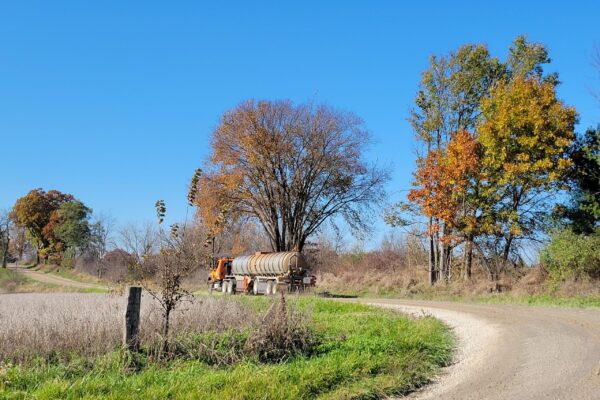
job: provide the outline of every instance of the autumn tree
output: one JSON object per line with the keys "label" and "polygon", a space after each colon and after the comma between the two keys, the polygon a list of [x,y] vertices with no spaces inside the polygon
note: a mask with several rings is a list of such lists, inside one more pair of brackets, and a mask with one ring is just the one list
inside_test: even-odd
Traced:
{"label": "autumn tree", "polygon": [[[508,226],[505,207],[498,207],[498,203],[507,201],[507,194],[501,190],[503,173],[488,161],[494,157],[494,151],[503,152],[505,146],[519,147],[520,143],[503,142],[495,149],[488,143],[483,147],[480,138],[483,121],[490,120],[492,114],[500,112],[490,105],[499,100],[499,93],[502,86],[518,87],[520,81],[537,82],[544,87],[545,93],[558,84],[558,75],[545,73],[543,66],[551,61],[543,44],[529,42],[520,35],[511,45],[505,63],[491,57],[486,47],[482,45],[466,45],[446,56],[433,56],[430,60],[430,66],[423,74],[420,87],[409,119],[418,138],[417,159],[417,169],[410,204],[401,202],[387,214],[387,221],[394,226],[412,224],[420,218],[409,215],[416,212],[426,217],[426,230],[429,253],[429,281],[433,284],[441,271],[447,279],[450,273],[453,251],[458,241],[462,241],[464,257],[463,271],[468,278],[475,241],[479,238],[504,238]],[[450,145],[456,135],[465,131],[471,132],[471,137],[479,149],[478,172],[472,174],[464,191],[460,192],[462,199],[460,213],[456,213],[453,197],[448,191],[448,172],[444,166],[448,161]],[[540,115],[531,116],[529,123],[543,123],[547,126],[553,124],[553,115],[543,110],[538,110]],[[457,158],[469,160],[469,148],[457,145],[456,150],[467,151]],[[510,238],[502,244],[501,254],[511,247],[515,240]],[[531,109],[512,110],[526,120],[526,113],[536,108],[532,105]],[[459,223],[448,218],[449,214],[460,219]],[[511,104],[503,104],[506,110],[511,110]],[[530,106],[522,102],[521,107]],[[481,245],[476,247],[483,253]],[[520,100],[515,98],[515,105]]]}
{"label": "autumn tree", "polygon": [[[411,111],[409,120],[419,142],[417,158],[418,168],[422,169],[425,164],[433,160],[426,161],[432,152],[432,158],[443,157],[447,146],[456,132],[473,131],[480,113],[479,106],[482,98],[488,93],[489,89],[505,72],[505,66],[491,56],[486,46],[468,44],[445,56],[431,56],[429,68],[422,74],[420,87],[415,100],[415,106]],[[429,255],[429,281],[433,285],[442,269],[448,275],[451,251],[450,246],[440,238],[450,234],[449,229],[444,222],[431,213],[427,220],[427,236]],[[407,211],[415,211],[411,206],[401,202],[388,216],[388,221],[393,225],[405,225],[406,219],[399,216]]]}
{"label": "autumn tree", "polygon": [[561,189],[570,164],[568,151],[574,139],[574,127],[577,117],[575,109],[566,105],[557,98],[554,80],[543,79],[535,75],[529,77],[519,75],[509,80],[502,80],[491,91],[490,96],[482,101],[480,122],[478,139],[483,149],[482,165],[487,176],[486,196],[494,201],[497,220],[502,226],[502,260],[508,260],[512,244],[519,238],[530,237],[538,229],[549,212],[546,206],[556,191]]}
{"label": "autumn tree", "polygon": [[199,214],[207,224],[212,222],[225,226],[224,221],[244,216],[256,219],[267,232],[273,251],[302,250],[309,236],[316,232],[325,221],[340,217],[356,232],[367,231],[371,207],[383,199],[383,185],[387,178],[387,173],[366,163],[363,157],[371,138],[360,119],[352,113],[340,111],[325,105],[302,104],[296,105],[289,101],[261,101],[249,100],[224,114],[212,137],[212,152],[198,183],[198,193],[195,199]]}
{"label": "autumn tree", "polygon": [[[415,173],[415,186],[408,194],[409,201],[417,203],[426,217],[433,221],[429,226],[429,235],[435,235],[443,242],[449,253],[454,245],[466,240],[469,246],[473,236],[476,226],[475,222],[476,216],[470,205],[470,198],[473,194],[474,186],[481,178],[480,173],[480,154],[479,145],[473,135],[465,130],[454,133],[448,144],[445,153],[438,149],[430,151]],[[441,274],[444,279],[449,279],[449,259],[441,263],[442,267]],[[470,276],[471,261],[468,257],[465,269],[465,275]],[[439,235],[441,226],[445,228],[442,235]],[[456,236],[457,232],[461,232],[460,236]],[[470,248],[468,252],[470,258]]]}
{"label": "autumn tree", "polygon": [[[24,227],[27,231],[28,236],[37,249],[37,261],[39,264],[40,256],[44,252],[51,244],[53,232],[51,229],[46,229],[47,225],[51,222],[52,215],[64,203],[73,200],[73,196],[69,194],[64,194],[56,190],[51,190],[46,192],[42,189],[34,189],[24,196],[18,199],[12,209],[11,217],[17,225]],[[56,221],[56,214],[52,223],[53,225]]]}

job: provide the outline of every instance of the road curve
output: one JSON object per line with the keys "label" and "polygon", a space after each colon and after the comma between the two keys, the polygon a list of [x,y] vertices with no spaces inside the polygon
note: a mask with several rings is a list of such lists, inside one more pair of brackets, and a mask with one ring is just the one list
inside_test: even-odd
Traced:
{"label": "road curve", "polygon": [[446,302],[364,299],[362,302],[410,313],[424,313],[432,315],[442,320],[453,328],[458,338],[459,344],[456,363],[445,370],[438,380],[409,397],[419,399],[518,399],[522,400],[537,399],[575,400],[600,399],[600,309],[586,309],[535,307],[511,305],[483,305]]}

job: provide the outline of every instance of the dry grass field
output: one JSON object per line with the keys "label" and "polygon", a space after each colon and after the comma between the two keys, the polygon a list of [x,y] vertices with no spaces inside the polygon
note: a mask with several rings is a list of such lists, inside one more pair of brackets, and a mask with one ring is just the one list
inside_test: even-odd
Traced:
{"label": "dry grass field", "polygon": [[[119,348],[122,338],[122,329],[125,310],[125,297],[107,294],[58,293],[51,294],[35,293],[0,295],[0,359],[13,362],[27,362],[39,357],[48,360],[55,358],[67,358],[75,356],[93,357],[108,353]],[[209,332],[220,332],[230,329],[242,329],[252,327],[257,320],[256,313],[238,302],[206,297],[187,301],[173,313],[172,332],[174,336],[179,336]],[[146,347],[151,347],[160,342],[161,310],[149,295],[145,295],[142,302],[141,344]]]}

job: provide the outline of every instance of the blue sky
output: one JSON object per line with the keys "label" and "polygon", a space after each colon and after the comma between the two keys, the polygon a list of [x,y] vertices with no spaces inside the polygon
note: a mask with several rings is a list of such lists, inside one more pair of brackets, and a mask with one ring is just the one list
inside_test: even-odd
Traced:
{"label": "blue sky", "polygon": [[[153,219],[153,201],[165,198],[171,221],[184,218],[186,186],[193,171],[208,154],[210,134],[222,113],[246,98],[307,100],[312,99],[355,112],[364,119],[375,140],[367,158],[392,167],[392,179],[388,186],[389,202],[398,201],[409,187],[414,157],[414,137],[406,120],[421,75],[431,54],[445,53],[467,42],[487,44],[494,55],[503,58],[511,41],[519,34],[526,34],[530,40],[546,43],[554,63],[547,70],[560,72],[559,96],[580,112],[579,131],[600,121],[600,108],[590,92],[600,88],[600,79],[590,63],[595,45],[600,47],[600,1],[547,1],[457,2],[343,1],[165,2],[3,1],[0,13],[0,155],[2,162],[0,177],[0,209],[10,208],[16,199],[35,187],[54,188],[73,194],[98,212],[110,213],[121,223]],[[376,239],[387,228],[379,218]]]}

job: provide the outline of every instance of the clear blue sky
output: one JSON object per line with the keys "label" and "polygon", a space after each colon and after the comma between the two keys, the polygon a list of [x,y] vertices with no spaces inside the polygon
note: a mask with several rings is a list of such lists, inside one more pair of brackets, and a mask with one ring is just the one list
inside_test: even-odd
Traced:
{"label": "clear blue sky", "polygon": [[[73,194],[98,212],[109,212],[121,222],[152,220],[154,200],[165,198],[171,220],[184,218],[186,186],[194,169],[207,155],[210,133],[222,113],[246,98],[306,100],[310,98],[352,111],[362,117],[377,142],[367,157],[391,166],[393,178],[388,187],[390,203],[399,199],[410,185],[414,148],[413,135],[406,120],[421,75],[430,54],[447,52],[466,42],[486,43],[494,54],[503,58],[511,41],[521,33],[548,46],[553,62],[549,70],[559,72],[562,83],[558,94],[568,103],[576,106],[581,116],[579,130],[600,121],[600,108],[589,91],[600,88],[600,80],[590,64],[594,46],[600,45],[600,2],[596,1],[545,1],[459,2],[343,1],[204,2],[96,1],[3,1],[0,17],[0,208],[10,208],[16,199],[35,187],[53,188]],[[376,226],[384,231],[385,225],[379,220]]]}

